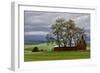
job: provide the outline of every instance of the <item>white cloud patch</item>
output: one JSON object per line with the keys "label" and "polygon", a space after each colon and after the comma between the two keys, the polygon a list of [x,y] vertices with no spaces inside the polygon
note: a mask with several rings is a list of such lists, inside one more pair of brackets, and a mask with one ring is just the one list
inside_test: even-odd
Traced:
{"label": "white cloud patch", "polygon": [[25,35],[45,35],[49,33],[47,32],[39,31],[31,32],[33,31],[29,32],[25,32]]}

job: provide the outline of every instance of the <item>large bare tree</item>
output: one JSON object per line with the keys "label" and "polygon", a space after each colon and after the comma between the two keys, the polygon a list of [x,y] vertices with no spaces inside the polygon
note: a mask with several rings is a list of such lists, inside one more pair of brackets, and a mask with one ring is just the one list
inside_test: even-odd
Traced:
{"label": "large bare tree", "polygon": [[51,29],[53,30],[51,32],[47,34],[47,39],[49,42],[53,41],[54,43],[55,41],[59,48],[60,47],[69,47],[76,46],[81,37],[85,36],[82,34],[84,34],[83,29],[82,29],[78,27],[76,27],[76,25],[74,21],[75,20],[69,19],[67,22],[64,18],[60,17],[58,18],[57,18],[55,22],[52,26]]}

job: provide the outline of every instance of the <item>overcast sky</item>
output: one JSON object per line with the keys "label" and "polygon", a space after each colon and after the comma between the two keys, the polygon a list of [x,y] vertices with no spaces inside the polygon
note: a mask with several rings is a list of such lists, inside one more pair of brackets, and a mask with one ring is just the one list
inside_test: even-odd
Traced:
{"label": "overcast sky", "polygon": [[28,36],[36,36],[34,35],[41,36],[45,36],[51,29],[50,28],[51,26],[55,21],[57,17],[61,17],[65,18],[65,20],[73,19],[75,22],[77,27],[84,28],[86,32],[87,35],[91,34],[90,33],[90,14],[76,13],[66,13],[52,12],[44,12],[30,11],[24,11],[24,26],[25,24],[24,29],[25,34],[23,35]]}

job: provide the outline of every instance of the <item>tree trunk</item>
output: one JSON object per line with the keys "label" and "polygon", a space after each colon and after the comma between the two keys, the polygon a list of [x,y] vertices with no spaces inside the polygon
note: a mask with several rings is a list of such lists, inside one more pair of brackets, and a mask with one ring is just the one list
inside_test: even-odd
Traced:
{"label": "tree trunk", "polygon": [[72,44],[72,37],[70,35],[69,41],[69,45],[71,48]]}
{"label": "tree trunk", "polygon": [[59,48],[60,46],[59,36],[57,32],[57,42]]}

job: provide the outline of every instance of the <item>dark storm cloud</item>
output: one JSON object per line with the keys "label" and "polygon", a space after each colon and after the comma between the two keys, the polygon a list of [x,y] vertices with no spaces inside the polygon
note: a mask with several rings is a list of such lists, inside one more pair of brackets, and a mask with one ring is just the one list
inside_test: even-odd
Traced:
{"label": "dark storm cloud", "polygon": [[[41,26],[40,24],[40,27],[38,26],[31,25],[33,26],[29,25],[25,25],[24,29],[25,31],[26,32],[35,31],[33,32],[38,31],[45,31],[43,32],[48,31],[49,33],[50,29],[45,26]],[[37,25],[38,25],[38,24],[37,23]]]}

